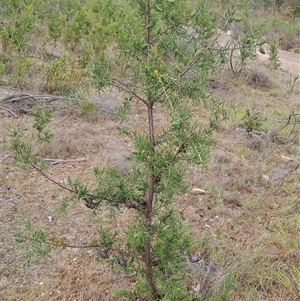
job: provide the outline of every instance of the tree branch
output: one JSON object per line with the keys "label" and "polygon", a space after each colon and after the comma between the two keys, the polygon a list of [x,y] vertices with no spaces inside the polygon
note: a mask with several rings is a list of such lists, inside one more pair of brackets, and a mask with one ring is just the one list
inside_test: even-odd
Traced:
{"label": "tree branch", "polygon": [[290,124],[300,124],[300,121],[296,122],[290,122],[292,117],[295,116],[300,116],[300,113],[294,112],[289,115],[288,120],[283,120],[269,117],[265,116],[257,116],[260,118],[266,120],[274,121],[280,123],[285,123],[284,127],[282,128],[280,129],[282,129],[286,126]]}
{"label": "tree branch", "polygon": [[[34,164],[32,163],[30,163],[31,167],[43,176],[49,181],[56,185],[57,185],[63,189],[75,194],[79,193],[78,192],[78,191],[71,189],[60,183],[50,177]],[[90,200],[99,199],[99,200],[103,200],[109,202],[113,202],[119,204],[126,203],[123,201],[113,199],[105,198],[98,195],[95,195],[86,193],[83,197],[89,197]],[[95,203],[95,207],[97,207],[97,203]],[[93,207],[92,209],[94,209]]]}
{"label": "tree branch", "polygon": [[156,40],[162,35],[172,28],[174,26],[170,26],[165,29],[160,33],[155,36],[150,42],[151,45]]}
{"label": "tree branch", "polygon": [[18,117],[15,113],[7,108],[6,108],[2,106],[0,106],[0,108],[8,112],[14,116],[14,117]]}
{"label": "tree branch", "polygon": [[286,180],[292,173],[296,172],[299,167],[300,167],[300,163],[298,163],[295,168],[294,168],[288,172],[284,174],[280,183],[279,186],[270,193],[264,196],[262,196],[260,200],[264,200],[266,199],[272,195],[273,195],[282,187]]}
{"label": "tree branch", "polygon": [[74,97],[71,97],[67,98],[62,96],[48,95],[38,95],[20,94],[15,94],[6,97],[0,100],[0,103],[3,104],[12,103],[28,99],[32,99],[36,101],[37,101],[40,99],[48,100],[48,101],[65,100],[74,100]]}
{"label": "tree branch", "polygon": [[148,102],[143,98],[131,90],[129,89],[125,86],[120,83],[115,79],[114,80],[113,78],[114,82],[111,82],[108,84],[123,91],[132,95],[141,101],[145,104],[148,105]]}

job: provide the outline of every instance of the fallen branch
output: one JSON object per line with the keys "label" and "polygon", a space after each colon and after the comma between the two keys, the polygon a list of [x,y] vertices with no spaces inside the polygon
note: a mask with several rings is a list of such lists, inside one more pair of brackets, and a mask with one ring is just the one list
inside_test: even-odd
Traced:
{"label": "fallen branch", "polygon": [[8,112],[15,117],[18,117],[14,112],[9,109],[2,106],[0,106],[0,108]]}
{"label": "fallen branch", "polygon": [[11,95],[4,98],[0,100],[1,105],[2,104],[5,104],[17,102],[23,100],[29,99],[33,99],[34,101],[43,100],[47,100],[48,102],[62,100],[70,100],[72,101],[76,98],[74,97],[69,97],[50,95],[38,95],[20,94],[14,94],[16,95]]}
{"label": "fallen branch", "polygon": [[297,170],[300,166],[300,163],[298,163],[295,168],[294,168],[288,172],[284,174],[278,187],[275,187],[277,188],[272,191],[272,192],[267,194],[267,195],[262,196],[261,201],[266,199],[272,195],[274,195],[283,185],[288,177],[292,174],[297,171]]}
{"label": "fallen branch", "polygon": [[[274,118],[272,118],[265,116],[259,116],[260,119],[264,119],[266,122],[267,120],[274,121],[280,123],[284,123],[284,126],[279,129],[279,131],[283,130],[286,126],[291,125],[293,125],[293,127],[289,135],[289,137],[291,136],[294,131],[295,127],[299,124],[300,126],[300,120],[298,120],[297,121],[296,116],[300,116],[300,113],[295,111],[289,115],[287,120],[283,120]],[[292,122],[291,120],[293,117],[294,121]]]}
{"label": "fallen branch", "polygon": [[265,116],[257,116],[261,119],[273,121],[280,123],[285,123],[285,126],[284,127],[290,124],[300,124],[300,120],[298,123],[297,121],[293,122],[290,121],[293,115],[294,116],[300,115],[300,113],[292,112],[294,113],[290,114],[288,120],[285,120],[277,119]]}
{"label": "fallen branch", "polygon": [[[290,134],[291,135],[295,128],[296,123],[297,124],[300,124],[300,121],[296,121],[296,120],[295,116],[300,115],[300,113],[297,113],[295,110],[294,112],[290,114],[287,122],[280,130],[280,131],[288,125],[290,124],[294,124],[294,126]],[[292,123],[290,122],[292,117],[294,118],[295,122]]]}
{"label": "fallen branch", "polygon": [[62,159],[46,158],[42,158],[40,159],[47,162],[51,162],[51,165],[59,164],[63,163],[74,162],[80,162],[87,161],[87,159],[85,158],[69,159]]}

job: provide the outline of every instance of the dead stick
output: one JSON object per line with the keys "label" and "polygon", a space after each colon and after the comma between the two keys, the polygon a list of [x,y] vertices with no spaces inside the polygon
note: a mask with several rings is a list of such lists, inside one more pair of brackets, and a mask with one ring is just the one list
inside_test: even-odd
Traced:
{"label": "dead stick", "polygon": [[81,162],[86,161],[88,160],[84,158],[72,159],[62,159],[46,158],[41,158],[42,160],[47,162],[51,162],[52,165],[56,164],[72,162]]}
{"label": "dead stick", "polygon": [[0,108],[5,110],[11,114],[15,117],[18,117],[14,112],[2,106],[0,106]]}

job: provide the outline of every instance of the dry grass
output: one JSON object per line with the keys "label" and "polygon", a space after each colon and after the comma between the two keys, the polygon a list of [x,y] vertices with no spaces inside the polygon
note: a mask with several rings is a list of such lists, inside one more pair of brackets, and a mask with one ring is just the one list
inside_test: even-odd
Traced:
{"label": "dry grass", "polygon": [[[215,133],[215,144],[207,171],[194,167],[188,170],[186,178],[191,185],[208,191],[206,195],[182,195],[177,197],[176,207],[191,224],[196,243],[195,250],[206,262],[210,262],[216,267],[219,276],[215,277],[199,274],[198,282],[192,283],[206,296],[206,300],[242,300],[297,301],[300,293],[300,235],[300,194],[299,169],[285,178],[286,174],[297,166],[300,154],[299,143],[299,124],[289,137],[292,126],[287,126],[281,131],[282,124],[274,121],[263,122],[262,129],[267,135],[264,139],[234,130],[243,124],[242,119],[247,108],[273,118],[286,119],[292,111],[299,109],[299,86],[289,93],[289,79],[286,73],[280,71],[270,74],[264,67],[253,66],[252,70],[264,75],[271,84],[260,88],[249,84],[249,73],[242,79],[220,77],[214,80],[222,82],[213,93],[225,100],[225,107],[229,117]],[[96,260],[96,251],[91,249],[54,249],[49,258],[35,256],[28,267],[24,268],[26,250],[23,245],[16,243],[12,236],[13,232],[24,228],[24,218],[29,218],[52,235],[61,236],[70,244],[84,244],[96,237],[99,227],[104,223],[113,229],[121,230],[133,217],[131,210],[117,213],[116,219],[112,218],[111,212],[104,210],[94,215],[81,203],[75,204],[64,191],[52,185],[35,172],[25,175],[15,167],[9,145],[8,129],[19,123],[29,127],[33,119],[28,115],[14,118],[3,115],[0,120],[0,142],[2,163],[0,173],[1,184],[0,213],[0,300],[7,301],[28,300],[113,300],[113,292],[118,288],[134,286],[133,279],[108,266],[106,262]],[[81,178],[90,184],[94,182],[90,171],[94,165],[112,164],[125,171],[128,167],[124,158],[131,148],[130,140],[120,133],[117,121],[106,112],[116,108],[117,97],[101,99],[105,109],[91,116],[75,108],[57,108],[50,126],[56,137],[50,144],[33,145],[42,157],[67,158],[87,158],[85,162],[50,165],[48,172],[56,181],[64,182],[68,176]],[[136,107],[132,113],[144,127],[145,121],[142,110]],[[164,117],[159,115],[157,121],[159,126],[163,127]],[[136,127],[138,123],[129,119],[127,126]],[[200,109],[199,118],[204,118],[207,114]],[[53,222],[47,221],[50,215]]]}

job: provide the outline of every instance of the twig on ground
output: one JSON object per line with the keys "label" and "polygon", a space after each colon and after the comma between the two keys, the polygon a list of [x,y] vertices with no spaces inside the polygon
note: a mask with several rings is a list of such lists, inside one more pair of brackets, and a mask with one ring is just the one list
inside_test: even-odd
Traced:
{"label": "twig on ground", "polygon": [[290,124],[300,124],[300,121],[296,122],[298,121],[291,122],[291,118],[294,116],[300,115],[300,113],[294,112],[290,114],[287,120],[283,120],[269,117],[265,116],[259,116],[259,118],[266,120],[274,121],[280,123],[285,123],[284,127],[279,130],[281,130],[286,126]]}
{"label": "twig on ground", "polygon": [[[296,124],[300,124],[300,121],[298,121],[297,123],[296,118],[295,116],[300,115],[300,113],[297,113],[295,110],[294,112],[290,114],[287,122],[280,130],[280,131],[288,125],[291,124],[293,124],[294,125],[289,135],[290,136],[291,136],[295,128]],[[293,117],[295,121],[292,123],[290,121],[292,117]]]}
{"label": "twig on ground", "polygon": [[278,187],[272,191],[273,192],[267,194],[267,195],[262,196],[260,200],[262,201],[266,199],[272,195],[274,195],[283,185],[288,177],[292,174],[297,171],[297,170],[300,166],[300,163],[298,163],[293,169],[288,172],[284,174]]}
{"label": "twig on ground", "polygon": [[[284,123],[285,125],[279,129],[279,131],[283,130],[286,126],[291,125],[293,125],[292,129],[289,135],[289,137],[291,136],[295,129],[296,125],[300,125],[300,120],[298,120],[297,121],[296,116],[300,116],[300,113],[295,111],[289,115],[287,120],[278,119],[265,116],[261,116],[258,118],[264,119],[266,122],[267,120],[274,121],[280,123]],[[291,120],[293,117],[294,121],[292,123]]]}
{"label": "twig on ground", "polygon": [[51,162],[51,165],[59,164],[63,163],[74,162],[80,162],[87,161],[87,159],[85,158],[69,159],[62,159],[46,158],[42,158],[40,159],[47,162]]}
{"label": "twig on ground", "polygon": [[14,112],[9,109],[2,106],[0,106],[0,108],[8,112],[14,116],[14,117],[18,117]]}
{"label": "twig on ground", "polygon": [[20,94],[15,94],[6,97],[0,100],[1,105],[2,104],[5,104],[17,102],[23,100],[29,99],[33,99],[34,101],[43,100],[47,100],[47,102],[55,101],[60,100],[74,100],[74,97],[68,97],[52,95],[38,95]]}
{"label": "twig on ground", "polygon": [[10,154],[7,154],[3,155],[3,158],[1,158],[1,161],[3,161],[10,156]]}

